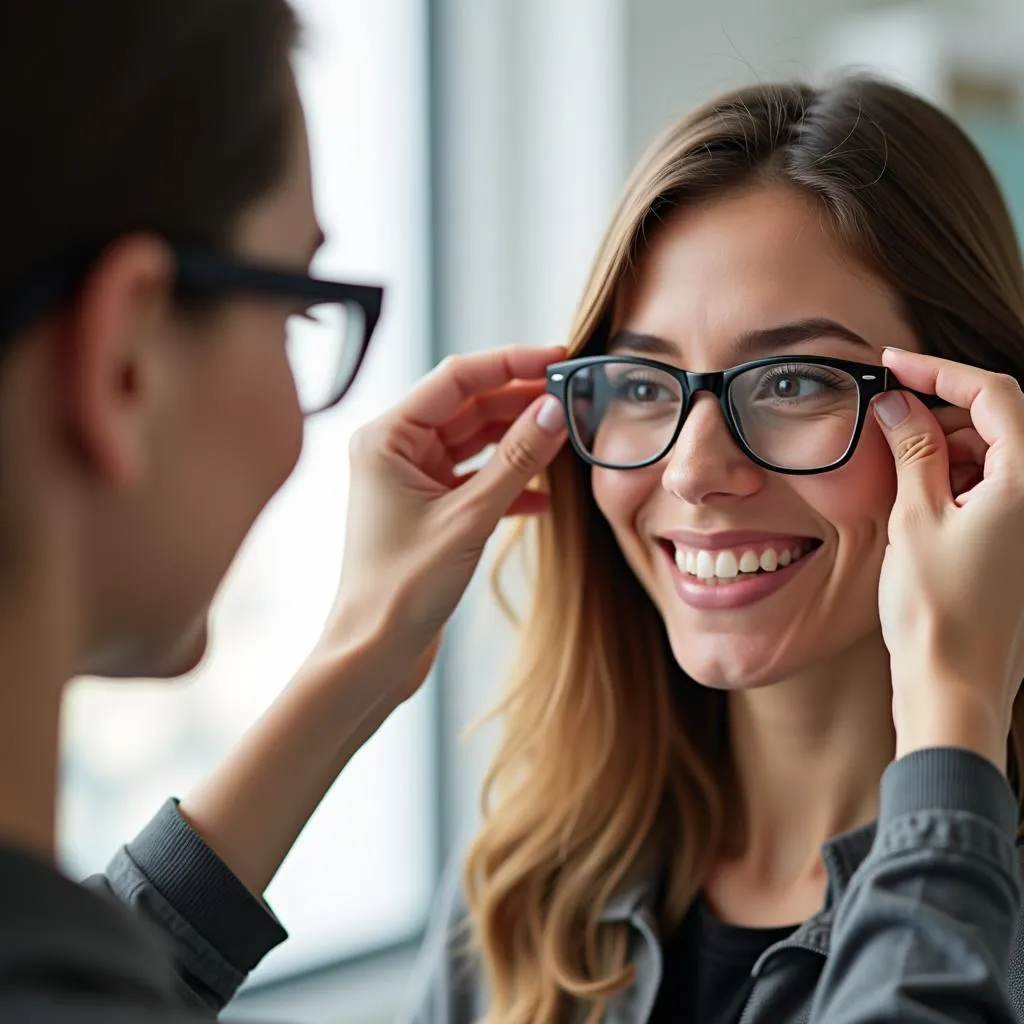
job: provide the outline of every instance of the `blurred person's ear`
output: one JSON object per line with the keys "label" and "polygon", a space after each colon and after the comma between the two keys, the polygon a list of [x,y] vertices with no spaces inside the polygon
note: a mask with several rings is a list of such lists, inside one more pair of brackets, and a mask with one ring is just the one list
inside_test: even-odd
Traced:
{"label": "blurred person's ear", "polygon": [[172,252],[161,239],[141,234],[124,237],[105,250],[87,275],[72,304],[58,323],[55,356],[61,412],[71,439],[89,469],[113,487],[130,488],[146,475],[148,426],[161,391],[159,338],[169,330],[170,301],[175,271]]}

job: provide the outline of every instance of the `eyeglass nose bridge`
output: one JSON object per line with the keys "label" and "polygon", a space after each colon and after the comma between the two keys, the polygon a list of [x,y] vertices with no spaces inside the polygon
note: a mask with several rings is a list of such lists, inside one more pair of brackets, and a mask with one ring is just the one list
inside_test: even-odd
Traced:
{"label": "eyeglass nose bridge", "polygon": [[680,371],[686,391],[687,407],[697,394],[703,391],[711,392],[721,403],[726,390],[726,375],[724,371],[702,372]]}
{"label": "eyeglass nose bridge", "polygon": [[724,419],[726,428],[736,444],[745,451],[744,442],[739,435],[726,401],[730,378],[729,371],[694,372],[679,369],[674,373],[683,386],[683,395],[678,422],[671,442],[666,450],[666,455],[677,445],[693,407],[693,401],[700,392],[707,392],[713,395]]}

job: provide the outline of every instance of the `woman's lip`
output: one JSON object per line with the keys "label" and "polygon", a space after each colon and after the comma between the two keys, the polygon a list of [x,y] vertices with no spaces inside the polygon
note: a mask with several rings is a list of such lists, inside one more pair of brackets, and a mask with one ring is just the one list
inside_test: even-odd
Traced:
{"label": "woman's lip", "polygon": [[676,591],[685,604],[691,607],[702,610],[726,610],[740,608],[757,602],[774,594],[797,576],[807,563],[814,559],[819,548],[813,549],[785,567],[771,572],[765,572],[724,584],[709,584],[697,581],[694,577],[680,571],[671,552],[663,547]]}

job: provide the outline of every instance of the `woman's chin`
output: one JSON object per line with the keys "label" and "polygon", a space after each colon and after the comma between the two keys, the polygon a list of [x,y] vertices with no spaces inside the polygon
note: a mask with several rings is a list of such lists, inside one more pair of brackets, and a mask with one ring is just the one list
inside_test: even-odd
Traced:
{"label": "woman's chin", "polygon": [[739,690],[754,689],[776,683],[785,674],[778,662],[778,652],[736,637],[724,637],[718,642],[702,639],[694,645],[693,636],[678,639],[670,638],[676,662],[687,676],[702,686],[722,690]]}

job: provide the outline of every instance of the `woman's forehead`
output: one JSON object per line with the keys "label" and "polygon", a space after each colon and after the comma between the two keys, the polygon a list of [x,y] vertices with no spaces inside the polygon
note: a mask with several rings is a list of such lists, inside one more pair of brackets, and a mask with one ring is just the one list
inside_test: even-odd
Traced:
{"label": "woman's forehead", "polygon": [[701,202],[676,212],[656,230],[616,290],[605,345],[624,331],[665,341],[675,347],[680,357],[699,362],[719,362],[724,350],[751,348],[750,339],[791,325],[813,321],[830,322],[840,326],[833,336],[855,345],[858,336],[880,349],[883,344],[898,344],[893,335],[910,340],[898,297],[888,285],[855,262],[838,242],[816,204],[791,188],[768,186]]}

